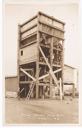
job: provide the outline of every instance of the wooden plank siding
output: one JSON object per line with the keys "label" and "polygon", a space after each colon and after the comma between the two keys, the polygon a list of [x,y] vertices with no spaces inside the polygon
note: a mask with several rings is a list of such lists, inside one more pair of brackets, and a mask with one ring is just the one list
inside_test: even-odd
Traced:
{"label": "wooden plank siding", "polygon": [[[34,61],[37,59],[37,43],[34,43],[34,44],[27,46],[29,47],[25,47],[21,49],[20,50],[20,62],[19,63],[21,64],[29,62]],[[23,55],[21,55],[21,52],[23,52]]]}

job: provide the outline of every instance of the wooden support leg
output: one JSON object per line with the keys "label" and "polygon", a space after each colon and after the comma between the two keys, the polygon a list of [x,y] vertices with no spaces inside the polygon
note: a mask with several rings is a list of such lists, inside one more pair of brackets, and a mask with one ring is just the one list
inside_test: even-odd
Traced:
{"label": "wooden support leg", "polygon": [[[50,45],[50,64],[52,71],[53,69],[53,57],[52,59],[53,53],[53,37],[52,37]],[[51,75],[50,76],[50,98],[52,98],[52,87],[53,79]]]}
{"label": "wooden support leg", "polygon": [[40,46],[39,48],[41,53],[44,58],[45,61],[50,70],[49,69],[50,74],[52,77],[54,81],[58,88],[59,86],[58,81],[50,65],[48,62],[48,61],[45,56]]}
{"label": "wooden support leg", "polygon": [[52,77],[50,75],[50,98],[52,98]]}
{"label": "wooden support leg", "polygon": [[75,84],[73,84],[72,89],[72,96],[74,99],[75,95]]}
{"label": "wooden support leg", "polygon": [[62,55],[62,61],[61,59],[62,65],[62,77],[61,75],[62,81],[62,97],[64,100],[64,80],[63,82],[64,78],[64,41],[62,41],[62,48],[63,46]]}
{"label": "wooden support leg", "polygon": [[60,100],[64,99],[63,98],[62,87],[62,82],[60,77]]}
{"label": "wooden support leg", "polygon": [[39,79],[38,81],[39,75],[39,65],[37,61],[36,66],[36,99],[38,99],[38,93],[39,89],[38,84],[39,86]]}
{"label": "wooden support leg", "polygon": [[[39,95],[38,97],[39,93],[39,44],[40,38],[40,34],[38,30],[39,30],[39,22],[37,25],[37,55],[36,68],[36,99],[38,99]],[[38,18],[39,21],[39,14],[37,18]]]}
{"label": "wooden support leg", "polygon": [[[39,80],[43,79],[49,76],[51,74],[48,73],[39,77]],[[62,68],[58,69],[54,71],[53,70],[54,74],[55,74],[61,71],[63,69],[60,69]]]}
{"label": "wooden support leg", "polygon": [[32,79],[34,81],[36,81],[36,79],[28,73],[22,68],[20,68],[20,72],[21,71],[26,75]]}
{"label": "wooden support leg", "polygon": [[[21,34],[20,25],[18,25],[18,47],[17,52],[18,50],[17,61],[17,77],[18,75],[17,80],[19,90],[20,88],[20,83],[19,85],[20,78],[20,74],[19,61],[19,50],[20,44]],[[19,96],[20,96],[20,95],[19,94]]]}

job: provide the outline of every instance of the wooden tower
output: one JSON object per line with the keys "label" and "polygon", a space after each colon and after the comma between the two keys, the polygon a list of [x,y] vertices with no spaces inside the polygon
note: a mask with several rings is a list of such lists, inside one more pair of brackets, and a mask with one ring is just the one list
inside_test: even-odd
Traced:
{"label": "wooden tower", "polygon": [[19,36],[18,55],[18,82],[20,90],[20,95],[21,97],[34,98],[51,98],[52,96],[52,92],[54,89],[54,95],[55,93],[55,88],[58,88],[59,91],[62,99],[63,89],[63,75],[64,57],[64,23],[61,21],[45,14],[41,12],[38,12],[38,14],[30,19],[26,22],[21,25],[19,25]]}

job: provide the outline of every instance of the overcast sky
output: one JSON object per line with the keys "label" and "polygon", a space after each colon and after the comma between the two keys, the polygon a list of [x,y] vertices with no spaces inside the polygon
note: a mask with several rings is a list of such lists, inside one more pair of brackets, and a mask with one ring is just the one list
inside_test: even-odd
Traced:
{"label": "overcast sky", "polygon": [[77,68],[79,68],[79,64],[80,62],[79,58],[80,54],[79,49],[80,49],[79,40],[79,25],[78,8],[78,4],[71,3],[67,4],[64,3],[60,4],[56,4],[52,2],[50,3],[44,2],[46,3],[41,2],[40,3],[16,4],[6,4],[5,9],[5,38],[4,36],[5,44],[4,43],[5,51],[5,75],[8,76],[13,75],[17,75],[17,53],[18,29],[18,24],[20,24],[26,21],[33,16],[39,11],[41,11],[49,15],[59,19],[65,22],[66,23],[65,28],[65,46],[64,44],[65,52],[65,64],[67,64]]}

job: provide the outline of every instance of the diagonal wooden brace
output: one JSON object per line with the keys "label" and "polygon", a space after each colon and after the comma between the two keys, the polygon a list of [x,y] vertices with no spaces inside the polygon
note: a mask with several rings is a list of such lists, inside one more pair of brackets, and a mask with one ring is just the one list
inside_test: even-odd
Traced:
{"label": "diagonal wooden brace", "polygon": [[36,79],[28,73],[22,68],[20,68],[21,71],[29,77],[34,81],[36,81]]}
{"label": "diagonal wooden brace", "polygon": [[53,71],[47,59],[46,58],[44,53],[43,52],[41,47],[39,46],[40,51],[41,53],[44,58],[44,59],[50,70],[50,73],[54,81],[58,88],[59,88],[58,80],[57,80],[56,76],[55,76]]}
{"label": "diagonal wooden brace", "polygon": [[[22,68],[20,68],[21,71],[29,77],[34,81],[36,82],[36,79],[28,73]],[[44,75],[40,77],[39,76],[39,80],[44,79],[44,78],[49,76],[49,73]],[[62,69],[61,68],[59,69],[52,72],[55,73],[56,73],[61,71]]]}
{"label": "diagonal wooden brace", "polygon": [[[44,78],[49,76],[49,73],[46,74],[39,77],[39,80],[44,79]],[[61,71],[62,69],[61,68],[52,72],[54,72],[54,74],[55,74]]]}

